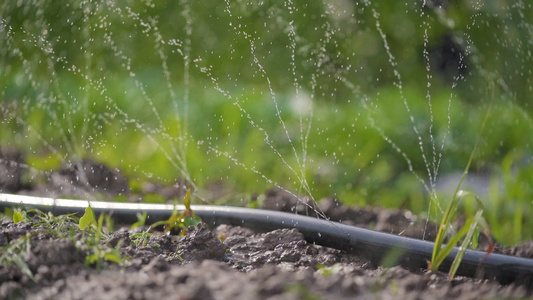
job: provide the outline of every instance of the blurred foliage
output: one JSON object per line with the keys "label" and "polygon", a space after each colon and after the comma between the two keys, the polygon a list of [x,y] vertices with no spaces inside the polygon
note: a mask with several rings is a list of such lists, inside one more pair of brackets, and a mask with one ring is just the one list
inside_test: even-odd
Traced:
{"label": "blurred foliage", "polygon": [[[250,3],[246,1],[66,1],[36,0],[32,1],[5,1],[0,4],[0,76],[1,127],[0,146],[22,149],[30,166],[44,172],[86,157],[122,169],[140,189],[144,180],[173,184],[185,179],[199,187],[195,194],[216,202],[209,189],[221,183],[237,193],[258,193],[277,185],[305,194],[305,187],[297,177],[303,173],[315,198],[334,196],[350,204],[408,208],[417,213],[428,212],[429,196],[421,181],[431,190],[436,174],[451,174],[465,167],[489,101],[491,85],[496,85],[496,103],[471,171],[487,178],[507,178],[502,182],[492,179],[490,195],[486,196],[489,223],[522,232],[505,241],[511,244],[526,237],[523,233],[531,216],[532,197],[527,188],[531,185],[531,150],[533,123],[530,99],[533,63],[530,39],[533,15],[531,3],[425,1],[267,1]],[[498,224],[505,210],[512,225]],[[508,171],[509,160],[522,162]]]}

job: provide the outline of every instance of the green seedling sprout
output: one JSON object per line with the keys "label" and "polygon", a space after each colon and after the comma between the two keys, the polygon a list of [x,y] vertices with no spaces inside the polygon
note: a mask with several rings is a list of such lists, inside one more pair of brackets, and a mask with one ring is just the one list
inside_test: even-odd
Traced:
{"label": "green seedling sprout", "polygon": [[[444,260],[451,252],[454,246],[464,237],[461,247],[453,262],[448,275],[448,279],[452,280],[456,272],[468,247],[472,241],[477,227],[482,226],[486,234],[489,238],[490,244],[485,258],[493,251],[493,243],[488,232],[488,226],[482,216],[483,206],[479,198],[471,193],[465,192],[461,190],[461,186],[467,174],[480,141],[481,136],[488,119],[494,100],[494,87],[492,90],[492,98],[490,104],[481,126],[479,134],[462,176],[459,182],[451,202],[449,203],[440,224],[433,249],[432,257],[428,267],[431,271],[437,271]],[[460,200],[464,199],[466,195],[473,195],[479,207],[474,217],[467,218],[464,225],[455,235],[451,237],[447,244],[443,248],[444,239],[454,219]]]}
{"label": "green seedling sprout", "polygon": [[328,277],[334,274],[338,274],[341,270],[341,268],[342,268],[340,264],[336,264],[329,266],[327,266],[323,264],[317,264],[316,267],[317,270],[322,276],[327,277]]}
{"label": "green seedling sprout", "polygon": [[[31,238],[36,235],[43,232],[59,238],[66,238],[72,240],[78,248],[84,247],[88,254],[85,259],[85,265],[89,265],[96,264],[99,271],[104,261],[114,262],[121,265],[127,258],[122,256],[120,251],[123,241],[119,241],[117,245],[113,248],[104,242],[108,237],[105,232],[112,232],[113,228],[113,223],[110,215],[100,215],[97,222],[93,210],[90,206],[85,209],[84,215],[78,219],[74,214],[70,214],[55,216],[50,212],[47,213],[36,209],[31,209],[27,211],[13,210],[12,217],[14,222],[32,222],[34,227],[40,230],[32,233],[28,233],[24,236],[6,246],[0,248],[0,265],[7,267],[13,264],[17,265],[23,273],[33,280],[33,274],[24,260],[24,255],[30,252],[32,245]],[[76,236],[78,232],[78,228],[83,231],[83,237],[80,241]]]}
{"label": "green seedling sprout", "polygon": [[[117,243],[116,247],[109,247],[101,242],[108,238],[104,233],[104,219],[109,220],[105,223],[109,226],[110,216],[105,216],[101,213],[96,223],[96,221],[94,212],[90,205],[85,210],[84,215],[80,218],[79,223],[80,229],[87,233],[86,239],[86,243],[89,253],[86,257],[85,262],[85,266],[96,264],[97,270],[100,271],[104,261],[114,262],[120,265],[124,262],[125,259],[120,252],[123,241],[122,240]],[[108,228],[108,231],[112,229]]]}
{"label": "green seedling sprout", "polygon": [[0,248],[0,265],[7,267],[14,263],[19,267],[23,274],[27,275],[30,279],[35,280],[32,272],[27,264],[24,260],[24,255],[30,252],[32,246],[31,241],[31,234],[27,232],[27,234],[16,241],[16,242]]}
{"label": "green seedling sprout", "polygon": [[[481,226],[488,229],[488,226],[482,216],[483,212],[483,209],[478,209],[478,210],[473,218],[468,218],[461,230],[466,230],[466,235],[460,247],[457,255],[453,262],[449,272],[449,279],[453,279],[458,268],[471,241],[478,240],[474,239],[474,235],[480,231],[475,230]],[[490,238],[490,234],[485,234],[489,237],[490,243],[490,249],[482,260],[483,260],[492,252],[493,244]]]}
{"label": "green seedling sprout", "polygon": [[87,228],[95,223],[95,215],[93,210],[90,205],[85,209],[84,215],[80,218],[79,222],[79,226],[80,230],[83,230]]}
{"label": "green seedling sprout", "polygon": [[[23,210],[14,209],[12,215],[13,223],[26,222],[34,223],[33,228],[39,228],[38,232],[28,233],[22,237],[6,246],[0,248],[0,265],[7,267],[13,264],[17,265],[23,274],[27,275],[30,279],[35,280],[32,272],[23,257],[31,251],[32,245],[31,238],[41,232],[47,233],[59,238],[69,237],[73,240],[76,230],[73,225],[78,222],[73,216],[73,214],[56,217],[51,213],[45,213],[39,210],[33,209],[27,211]],[[33,217],[29,218],[29,213]]]}
{"label": "green seedling sprout", "polygon": [[[123,263],[125,258],[121,255],[120,250],[123,242],[122,240],[118,242],[115,248],[111,247],[107,247],[100,242],[107,238],[103,232],[104,215],[100,214],[95,228],[94,223],[94,219],[89,225],[88,231],[89,233],[86,244],[89,249],[90,254],[86,256],[85,265],[89,265],[96,264],[97,270],[100,271],[104,261],[114,262],[120,265]],[[93,215],[94,218],[94,212]]]}
{"label": "green seedling sprout", "polygon": [[15,210],[13,213],[13,222],[16,223],[22,222],[24,221],[24,217],[22,213],[18,210]]}
{"label": "green seedling sprout", "polygon": [[142,214],[140,213],[136,213],[137,221],[133,224],[130,226],[130,230],[132,230],[139,227],[143,227],[146,225],[147,213],[148,212],[143,212]]}
{"label": "green seedling sprout", "polygon": [[[75,217],[75,213],[57,216],[57,217],[50,212],[45,213],[45,212],[35,209],[31,209],[27,211],[34,216],[35,227],[42,229],[47,233],[59,238],[68,238],[74,241],[74,237],[77,232],[75,225],[79,223],[79,219]],[[26,212],[23,212],[23,215],[26,215]]]}
{"label": "green seedling sprout", "polygon": [[130,237],[132,242],[136,247],[140,247],[140,246],[144,247],[148,245],[148,240],[151,235],[153,234],[148,231],[152,228],[149,227],[148,230],[143,231],[139,233],[131,234]]}
{"label": "green seedling sprout", "polygon": [[183,198],[183,203],[186,209],[179,215],[176,206],[178,201],[174,201],[174,208],[172,213],[168,220],[156,222],[151,226],[154,227],[164,225],[164,231],[167,233],[175,229],[180,229],[180,235],[187,235],[187,228],[191,226],[197,226],[201,222],[201,218],[195,215],[194,211],[190,207],[191,194],[191,190],[189,188],[185,194]]}
{"label": "green seedling sprout", "polygon": [[109,234],[113,232],[114,232],[114,221],[112,217],[112,212],[111,212],[107,214],[104,214],[105,226],[106,232]]}
{"label": "green seedling sprout", "polygon": [[5,208],[3,213],[0,213],[0,218],[3,218],[10,219],[15,223],[26,222],[30,222],[30,221],[25,210],[23,210],[14,207],[12,208],[6,207],[8,208]]}
{"label": "green seedling sprout", "polygon": [[[130,237],[132,239],[132,243],[137,247],[141,247],[140,246],[144,247],[148,245],[149,238],[153,235],[150,231],[152,227],[150,226],[145,230],[139,233],[131,234]],[[150,246],[153,247],[160,248],[160,245],[157,243],[150,243]]]}
{"label": "green seedling sprout", "polygon": [[185,207],[186,207],[185,211],[181,213],[179,219],[185,230],[190,226],[196,226],[202,221],[199,217],[195,215],[194,211],[192,210],[190,206],[191,204],[190,199],[191,201],[191,191],[192,190],[188,189],[184,196],[183,201]]}

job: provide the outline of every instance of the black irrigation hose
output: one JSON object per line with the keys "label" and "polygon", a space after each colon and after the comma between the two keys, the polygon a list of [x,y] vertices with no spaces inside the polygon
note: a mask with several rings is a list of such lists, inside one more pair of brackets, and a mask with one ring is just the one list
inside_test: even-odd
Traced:
{"label": "black irrigation hose", "polygon": [[[397,263],[405,267],[425,268],[430,260],[434,243],[346,225],[339,223],[310,217],[282,212],[236,207],[204,205],[192,205],[192,209],[206,223],[212,226],[227,224],[246,227],[258,232],[264,232],[282,228],[295,228],[300,231],[308,242],[342,250],[352,253],[366,256],[376,263],[380,262],[388,255],[393,255],[398,258]],[[481,251],[467,250],[456,275],[483,278],[493,278],[504,284],[514,283],[529,286],[533,285],[533,259],[522,258],[498,254],[490,254],[486,259],[482,260],[486,253]],[[90,201],[91,205],[96,213],[106,213],[113,212],[113,216],[117,217],[126,222],[136,222],[136,213],[146,211],[149,223],[168,219],[172,212],[173,205],[136,203],[125,203]],[[46,198],[7,194],[0,194],[0,207],[22,206],[50,211],[58,214],[71,213],[82,213],[87,206],[89,201]],[[440,270],[448,271],[458,250],[454,249],[441,265]],[[182,210],[186,208],[182,205],[177,205],[175,209]]]}

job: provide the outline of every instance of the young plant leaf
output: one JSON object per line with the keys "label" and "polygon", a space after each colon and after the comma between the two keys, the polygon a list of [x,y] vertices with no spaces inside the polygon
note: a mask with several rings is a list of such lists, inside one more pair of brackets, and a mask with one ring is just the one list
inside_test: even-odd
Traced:
{"label": "young plant leaf", "polygon": [[121,264],[124,262],[123,259],[118,252],[107,252],[109,253],[105,253],[104,258],[106,261],[110,261],[116,263],[120,265]]}
{"label": "young plant leaf", "polygon": [[470,218],[466,220],[464,225],[459,232],[452,237],[450,239],[444,248],[441,248],[436,258],[432,263],[433,270],[436,271],[440,265],[441,265],[444,260],[451,252],[454,246],[467,234],[471,224],[472,224],[473,220]]}
{"label": "young plant leaf", "polygon": [[13,258],[13,262],[19,267],[22,272],[23,273],[29,277],[30,279],[35,280],[33,274],[31,270],[25,261],[20,256],[16,256]]}
{"label": "young plant leaf", "polygon": [[82,230],[86,229],[89,226],[95,222],[95,217],[94,212],[90,205],[85,209],[85,211],[84,215],[80,218],[79,223],[79,228]]}
{"label": "young plant leaf", "polygon": [[[473,236],[478,225],[479,221],[482,217],[483,209],[479,209],[476,213],[475,218],[469,218],[469,222],[465,223],[463,229],[468,228],[467,229],[467,233],[455,258],[449,271],[448,279],[451,280],[455,275],[467,249],[472,240]],[[470,226],[467,227],[467,223]]]}
{"label": "young plant leaf", "polygon": [[187,190],[183,198],[183,203],[186,208],[186,210],[192,211],[190,207],[191,193],[191,189],[187,189]]}
{"label": "young plant leaf", "polygon": [[[464,226],[455,236],[451,238],[447,245],[443,249],[444,238],[448,229],[451,225],[454,216],[459,204],[460,200],[470,193],[462,191],[461,188],[463,182],[470,168],[476,151],[480,142],[483,131],[488,120],[494,99],[494,86],[492,89],[492,98],[480,128],[479,133],[462,176],[460,179],[451,202],[448,205],[440,224],[438,232],[435,241],[433,249],[431,261],[429,264],[429,269],[436,271],[444,260],[452,250],[454,245],[465,235],[469,232],[469,226]],[[474,194],[474,197],[480,206],[480,210],[482,211],[482,203]],[[457,263],[459,264],[462,258],[462,256]],[[469,221],[473,223],[473,220]]]}
{"label": "young plant leaf", "polygon": [[191,226],[196,227],[202,221],[201,218],[195,215],[194,212],[190,211],[191,212],[189,215],[188,211],[185,211],[181,216],[181,221],[183,225],[183,228],[186,229]]}
{"label": "young plant leaf", "polygon": [[13,214],[13,222],[16,223],[22,222],[24,219],[24,218],[21,212],[17,210],[15,210]]}
{"label": "young plant leaf", "polygon": [[145,210],[142,214],[140,213],[136,213],[137,220],[138,221],[131,225],[130,230],[132,230],[138,227],[144,227],[146,223],[147,216],[147,212]]}
{"label": "young plant leaf", "polygon": [[180,235],[187,235],[187,228],[191,226],[195,227],[202,221],[200,217],[196,216],[194,212],[191,208],[191,195],[192,193],[190,189],[188,189],[182,199],[185,209],[181,214],[178,214],[177,205],[178,202],[176,198],[174,201],[174,207],[173,211],[171,215],[168,219],[163,221],[156,222],[151,226],[154,227],[164,225],[164,231],[167,233],[175,229],[180,229]]}

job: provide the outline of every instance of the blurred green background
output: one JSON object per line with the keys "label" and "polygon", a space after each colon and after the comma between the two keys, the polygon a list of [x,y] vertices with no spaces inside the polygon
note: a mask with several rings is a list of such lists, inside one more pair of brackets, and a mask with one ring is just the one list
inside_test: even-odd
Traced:
{"label": "blurred green background", "polygon": [[[428,204],[434,191],[442,208],[450,200],[480,131],[480,126],[493,98],[492,112],[464,188],[477,192],[485,204],[487,220],[495,237],[502,243],[513,244],[533,237],[533,171],[531,145],[533,141],[532,99],[532,4],[489,1],[304,1],[209,1],[44,1],[5,1],[0,4],[0,60],[1,146],[23,151],[31,168],[46,172],[86,158],[121,169],[137,187],[144,182],[158,182],[168,186],[184,180],[196,186],[197,201],[250,205],[252,195],[279,186],[301,195],[310,192],[314,198],[335,197],[348,204],[403,208],[438,219],[442,212]],[[209,192],[216,188],[224,190],[223,197]]]}

